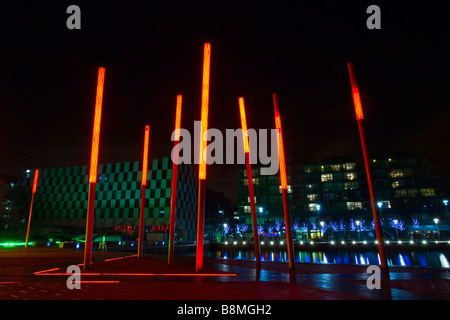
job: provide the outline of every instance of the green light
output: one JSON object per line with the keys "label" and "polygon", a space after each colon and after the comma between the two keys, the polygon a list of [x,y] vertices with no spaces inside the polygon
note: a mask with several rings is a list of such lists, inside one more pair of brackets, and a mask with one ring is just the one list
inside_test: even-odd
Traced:
{"label": "green light", "polygon": [[[7,247],[24,246],[25,246],[25,242],[15,242],[17,243],[11,242],[3,242],[5,243],[0,243],[0,246]],[[33,242],[29,242],[29,245],[33,245],[34,244]]]}

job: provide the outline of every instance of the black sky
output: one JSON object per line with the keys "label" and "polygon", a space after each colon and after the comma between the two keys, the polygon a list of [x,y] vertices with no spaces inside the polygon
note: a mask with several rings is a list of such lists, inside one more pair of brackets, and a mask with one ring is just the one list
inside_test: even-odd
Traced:
{"label": "black sky", "polygon": [[[439,165],[448,182],[449,169],[450,37],[445,2],[437,1],[371,1],[245,2],[213,1],[181,4],[163,1],[16,1],[0,3],[0,174],[19,175],[25,168],[57,167],[89,164],[97,70],[100,65],[106,68],[100,155],[100,163],[140,160],[144,125],[151,125],[151,158],[168,156],[172,147],[170,136],[173,129],[176,95],[183,94],[183,127],[192,130],[194,120],[200,120],[201,79],[203,43],[210,42],[212,46],[210,110],[209,126],[223,130],[240,126],[237,97],[245,96],[248,127],[269,129],[274,127],[272,93],[278,92],[287,156],[296,159],[342,155],[359,155],[361,151],[346,64],[352,60],[357,75],[365,116],[367,138],[371,151],[387,152],[409,150],[428,156],[432,164]],[[214,165],[208,168],[208,185],[234,199],[236,183],[235,167]],[[73,3],[81,7],[81,30],[68,30],[66,8]],[[381,7],[381,30],[368,30],[366,9],[372,3]],[[25,159],[18,149],[26,150],[32,157]]]}

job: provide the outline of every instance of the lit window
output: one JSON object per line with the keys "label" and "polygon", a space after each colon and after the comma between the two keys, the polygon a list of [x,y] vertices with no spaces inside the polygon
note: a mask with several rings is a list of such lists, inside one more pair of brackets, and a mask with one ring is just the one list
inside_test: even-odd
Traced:
{"label": "lit window", "polygon": [[250,213],[251,211],[250,206],[244,206],[244,213]]}
{"label": "lit window", "polygon": [[321,176],[321,180],[322,182],[333,181],[333,174],[329,173],[331,174],[322,174]]}
{"label": "lit window", "polygon": [[350,171],[355,170],[356,166],[356,163],[347,163],[343,164],[344,168],[346,171]]}
{"label": "lit window", "polygon": [[359,183],[355,181],[356,182],[344,182],[344,188],[345,190],[349,189],[351,190],[355,188],[359,188]]}
{"label": "lit window", "polygon": [[307,194],[307,197],[308,201],[316,201],[317,199],[317,194]]}
{"label": "lit window", "polygon": [[396,188],[400,187],[400,182],[398,181],[393,181],[392,184],[392,188]]}
{"label": "lit window", "polygon": [[355,180],[356,178],[356,173],[354,172],[347,172],[349,173],[344,173],[344,179],[347,180]]}
{"label": "lit window", "polygon": [[341,166],[338,164],[334,164],[336,165],[330,165],[331,172],[332,171],[339,171],[341,170]]}
{"label": "lit window", "polygon": [[406,177],[414,175],[412,169],[393,169],[395,170],[391,170],[390,175],[391,178]]}
{"label": "lit window", "polygon": [[421,189],[421,195],[425,197],[435,197],[436,195],[435,189],[433,188],[428,188],[424,189]]}
{"label": "lit window", "polygon": [[348,210],[352,210],[363,209],[363,205],[362,202],[347,202],[347,206]]}
{"label": "lit window", "polygon": [[397,198],[416,198],[418,194],[417,189],[400,189],[394,191],[394,197]]}
{"label": "lit window", "polygon": [[316,209],[317,204],[316,203],[312,203],[308,205],[308,211],[317,211],[317,207]]}

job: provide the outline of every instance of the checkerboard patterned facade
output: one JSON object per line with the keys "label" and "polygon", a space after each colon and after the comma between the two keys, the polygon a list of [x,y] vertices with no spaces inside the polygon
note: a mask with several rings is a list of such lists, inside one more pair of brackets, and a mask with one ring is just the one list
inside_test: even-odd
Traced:
{"label": "checkerboard patterned facade", "polygon": [[[84,227],[86,222],[88,195],[88,166],[77,166],[76,167],[54,168],[43,169],[38,182],[38,189],[35,200],[33,218],[33,224],[37,226],[57,226]],[[134,162],[100,164],[98,168],[98,177],[96,187],[95,215],[94,222],[96,228],[113,228],[120,225],[139,225],[139,218],[142,166],[138,160]],[[148,171],[148,180],[145,197],[145,226],[157,226],[169,223],[170,212],[172,165],[168,158],[153,160]],[[177,207],[176,230],[180,232],[184,240],[194,240],[196,233],[197,182],[196,175],[192,166],[181,164],[178,170]]]}

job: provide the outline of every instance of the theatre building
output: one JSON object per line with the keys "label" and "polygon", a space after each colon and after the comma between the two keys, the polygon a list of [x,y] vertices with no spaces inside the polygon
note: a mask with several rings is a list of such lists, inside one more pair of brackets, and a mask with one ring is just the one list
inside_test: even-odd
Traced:
{"label": "theatre building", "polygon": [[[76,166],[59,168],[44,168],[40,174],[34,204],[32,227],[34,232],[43,232],[54,229],[58,229],[73,233],[85,233],[88,196],[88,166]],[[138,230],[141,198],[141,186],[142,164],[138,161],[130,162],[99,164],[95,198],[94,232],[105,233],[128,230],[130,234]],[[158,232],[167,233],[170,215],[172,169],[172,162],[167,158],[153,160],[149,166],[145,197],[145,229],[147,233]],[[193,166],[181,164],[178,170],[177,197],[176,240],[193,241],[196,236],[197,178]]]}

